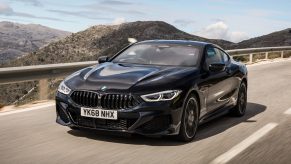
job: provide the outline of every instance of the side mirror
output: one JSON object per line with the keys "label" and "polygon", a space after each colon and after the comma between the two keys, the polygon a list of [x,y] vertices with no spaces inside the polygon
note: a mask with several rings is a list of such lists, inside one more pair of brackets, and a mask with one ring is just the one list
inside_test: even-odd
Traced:
{"label": "side mirror", "polygon": [[100,56],[98,59],[99,64],[109,61],[109,57],[105,56]]}
{"label": "side mirror", "polygon": [[209,67],[209,71],[214,72],[220,72],[225,70],[226,66],[225,64],[221,63],[212,63],[214,64],[210,64]]}

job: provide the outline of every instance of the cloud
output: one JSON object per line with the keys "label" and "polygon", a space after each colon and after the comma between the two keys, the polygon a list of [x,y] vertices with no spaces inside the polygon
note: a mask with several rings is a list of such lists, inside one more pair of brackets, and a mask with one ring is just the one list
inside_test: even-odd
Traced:
{"label": "cloud", "polygon": [[104,5],[102,5],[98,3],[99,4],[94,4],[82,6],[92,11],[101,11],[105,13],[110,13],[110,14],[114,13],[119,14],[123,14],[138,15],[138,16],[142,15],[146,15],[146,13],[141,11],[142,10],[137,10],[136,7],[123,8],[119,6],[115,6],[114,8],[114,5],[110,6]]}
{"label": "cloud", "polygon": [[103,0],[105,1],[101,1],[100,4],[107,5],[129,5],[133,4],[133,3],[121,1],[115,0]]}
{"label": "cloud", "polygon": [[126,22],[125,18],[117,18],[113,20],[112,24],[114,25],[118,25]]}
{"label": "cloud", "polygon": [[38,7],[42,7],[44,5],[38,0],[11,0],[9,1],[19,2],[27,4]]}
{"label": "cloud", "polygon": [[96,15],[100,15],[100,13],[88,11],[70,11],[60,10],[48,9],[50,10],[46,10],[48,11],[56,13],[63,15],[67,15],[80,17],[90,19],[97,20],[95,19],[104,20],[112,20],[112,18],[102,17],[94,16]]}
{"label": "cloud", "polygon": [[0,21],[7,21],[11,22],[11,21],[23,23],[29,23],[33,24],[33,22],[32,21],[28,21],[24,19],[10,18],[0,17]]}
{"label": "cloud", "polygon": [[0,2],[0,14],[5,15],[9,15],[13,14],[13,9],[9,6],[5,4],[1,4]]}
{"label": "cloud", "polygon": [[241,41],[249,38],[247,34],[245,32],[235,31],[231,31],[227,25],[222,21],[220,21],[213,24],[209,25],[203,29],[195,33],[197,35],[208,38],[213,39],[221,39],[228,40],[234,42],[239,42]]}
{"label": "cloud", "polygon": [[215,4],[213,3],[220,4],[229,4],[236,5],[240,4],[240,1],[228,0],[205,0],[210,4]]}
{"label": "cloud", "polygon": [[15,16],[27,18],[45,19],[47,20],[58,21],[64,21],[64,20],[56,18],[49,17],[37,16],[30,14],[21,12],[17,12],[12,9],[11,7],[6,4],[1,4],[0,2],[0,15],[7,16]]}
{"label": "cloud", "polygon": [[176,20],[172,23],[177,24],[181,26],[188,26],[192,24],[197,23],[193,20],[182,19],[178,19]]}

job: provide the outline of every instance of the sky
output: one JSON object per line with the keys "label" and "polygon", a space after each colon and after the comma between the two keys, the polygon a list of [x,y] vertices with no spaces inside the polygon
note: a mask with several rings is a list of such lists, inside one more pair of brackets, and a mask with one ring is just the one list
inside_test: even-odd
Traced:
{"label": "sky", "polygon": [[179,29],[192,34],[214,39],[222,39],[237,42],[254,37],[285,29],[291,27],[291,0],[0,0],[0,21],[8,21],[27,24],[32,23],[72,32],[76,32],[84,30],[89,27],[95,25],[104,24],[108,25],[113,24],[118,24],[126,22],[155,20],[164,21],[175,26]]}

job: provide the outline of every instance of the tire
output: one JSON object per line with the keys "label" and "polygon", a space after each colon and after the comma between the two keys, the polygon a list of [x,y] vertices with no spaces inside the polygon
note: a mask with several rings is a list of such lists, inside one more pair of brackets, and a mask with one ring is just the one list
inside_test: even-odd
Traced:
{"label": "tire", "polygon": [[240,117],[244,116],[246,111],[247,101],[247,88],[245,83],[243,82],[240,86],[239,92],[238,94],[237,103],[235,107],[231,110],[231,113],[233,116]]}
{"label": "tire", "polygon": [[196,96],[191,94],[187,99],[183,110],[183,113],[181,121],[181,125],[180,130],[178,136],[177,136],[179,140],[186,142],[189,142],[193,140],[196,134],[197,129],[199,120],[199,107],[198,102]]}

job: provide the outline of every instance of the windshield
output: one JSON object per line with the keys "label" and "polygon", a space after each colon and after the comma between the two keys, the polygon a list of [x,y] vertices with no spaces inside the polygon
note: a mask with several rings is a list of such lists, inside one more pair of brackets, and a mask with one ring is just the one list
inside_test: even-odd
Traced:
{"label": "windshield", "polygon": [[122,63],[142,64],[155,65],[160,65],[181,66],[196,66],[199,58],[200,50],[199,48],[191,45],[168,44],[138,44],[130,47],[113,59],[113,62]]}

